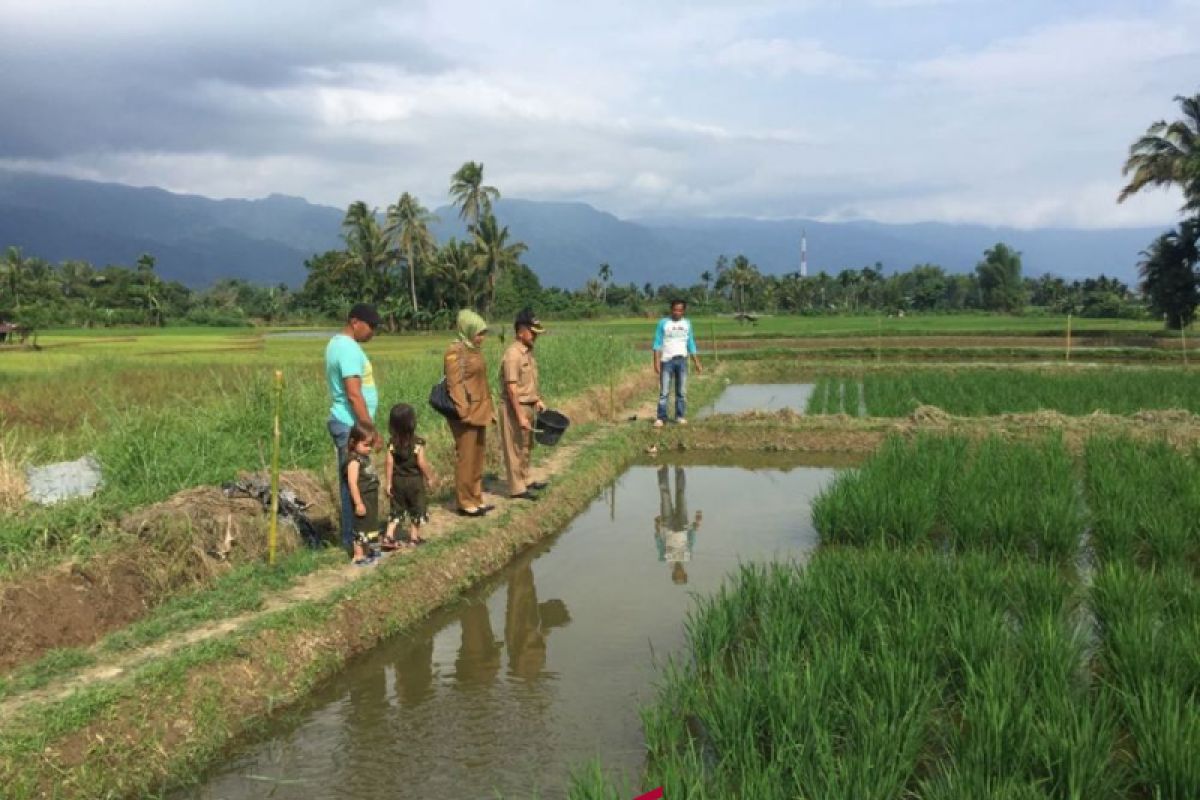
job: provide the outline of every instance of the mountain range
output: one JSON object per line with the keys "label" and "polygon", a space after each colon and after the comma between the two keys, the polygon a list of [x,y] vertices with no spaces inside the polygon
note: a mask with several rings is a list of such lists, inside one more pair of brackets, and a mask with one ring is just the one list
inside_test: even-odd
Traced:
{"label": "mountain range", "polygon": [[[831,223],[808,220],[677,217],[622,219],[581,202],[548,202],[504,198],[495,205],[498,219],[510,228],[511,237],[530,246],[524,259],[538,274],[544,285],[578,289],[607,262],[617,283],[691,284],[722,255],[744,254],[766,274],[797,271],[801,234],[807,234],[809,274],[882,263],[888,273],[922,263],[936,263],[953,272],[971,271],[985,249],[1002,240],[1022,253],[1025,275],[1049,273],[1070,279],[1106,274],[1133,283],[1140,251],[1167,228],[1073,229],[1025,229],[934,223],[898,225],[864,221]],[[97,265],[133,263],[142,252],[154,255],[161,276],[199,289],[225,277],[298,287],[306,277],[303,262],[313,254],[340,247],[340,224],[345,210],[275,193],[263,199],[215,199],[166,191],[0,169],[0,247],[19,245],[27,255],[54,261],[82,259]],[[433,231],[440,241],[466,234],[453,208],[441,207]]]}

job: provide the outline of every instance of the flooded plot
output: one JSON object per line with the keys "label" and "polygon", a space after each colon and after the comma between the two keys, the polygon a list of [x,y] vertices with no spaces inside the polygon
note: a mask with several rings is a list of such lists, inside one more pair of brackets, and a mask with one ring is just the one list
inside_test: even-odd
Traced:
{"label": "flooded plot", "polygon": [[713,405],[703,410],[699,416],[703,417],[715,414],[734,414],[752,411],[762,411],[766,412],[789,409],[800,415],[805,412],[814,388],[814,383],[797,383],[791,384],[781,383],[779,384],[736,384],[728,386]]}
{"label": "flooded plot", "polygon": [[683,622],[694,593],[712,593],[741,560],[802,559],[818,543],[808,507],[814,497],[837,473],[833,466],[744,467],[666,465],[632,466],[561,534],[520,555],[499,575],[409,633],[384,644],[350,666],[260,739],[213,773],[203,785],[175,795],[195,799],[352,797],[357,798],[519,798],[564,796],[569,770],[594,757],[636,775],[645,755],[637,708],[653,696],[654,665],[684,646]]}

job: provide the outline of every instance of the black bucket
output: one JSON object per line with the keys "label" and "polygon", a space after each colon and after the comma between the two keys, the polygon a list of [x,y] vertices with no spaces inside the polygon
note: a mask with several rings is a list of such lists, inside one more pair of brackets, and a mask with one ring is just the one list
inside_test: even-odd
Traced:
{"label": "black bucket", "polygon": [[538,413],[536,418],[534,436],[536,441],[540,444],[546,446],[556,445],[570,424],[569,418],[557,411],[547,409]]}

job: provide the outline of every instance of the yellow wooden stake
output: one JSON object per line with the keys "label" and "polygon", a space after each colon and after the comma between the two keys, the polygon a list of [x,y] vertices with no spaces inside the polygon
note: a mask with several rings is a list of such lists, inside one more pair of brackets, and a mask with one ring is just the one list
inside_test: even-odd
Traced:
{"label": "yellow wooden stake", "polygon": [[1185,331],[1187,326],[1181,325],[1180,331],[1181,335],[1181,346],[1183,358],[1183,363],[1186,368],[1188,365],[1188,357],[1186,335]]}
{"label": "yellow wooden stake", "polygon": [[1071,347],[1071,327],[1072,317],[1071,313],[1068,312],[1066,334],[1066,362],[1070,363]]}
{"label": "yellow wooden stake", "polygon": [[281,450],[281,413],[284,383],[282,371],[276,369],[274,377],[275,381],[273,424],[273,439],[271,473],[271,508],[269,521],[268,542],[268,558],[269,564],[274,565],[276,559],[277,539],[277,521],[279,505],[280,454]]}

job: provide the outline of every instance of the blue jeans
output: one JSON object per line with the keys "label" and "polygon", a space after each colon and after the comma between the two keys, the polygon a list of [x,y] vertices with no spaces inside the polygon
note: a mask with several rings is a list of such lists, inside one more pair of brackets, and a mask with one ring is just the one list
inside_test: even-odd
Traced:
{"label": "blue jeans", "polygon": [[675,382],[675,416],[677,420],[686,417],[687,357],[676,357],[661,362],[660,381],[660,393],[657,408],[657,418],[665,422],[667,418],[667,405],[672,376]]}
{"label": "blue jeans", "polygon": [[331,418],[326,425],[336,447],[339,481],[340,507],[340,525],[341,539],[343,546],[348,552],[352,552],[354,536],[353,528],[354,512],[345,466],[347,460],[348,442],[351,426]]}

